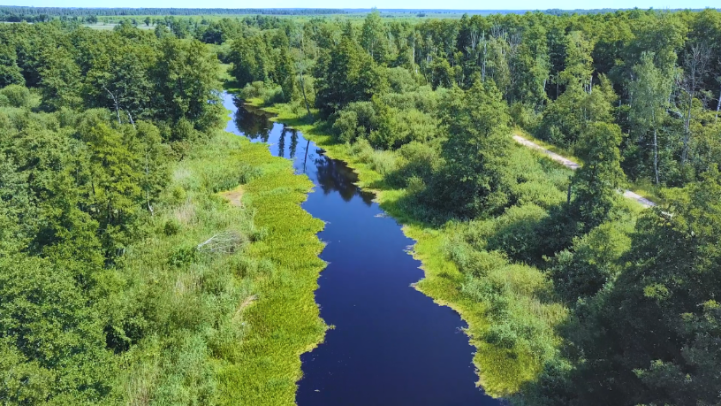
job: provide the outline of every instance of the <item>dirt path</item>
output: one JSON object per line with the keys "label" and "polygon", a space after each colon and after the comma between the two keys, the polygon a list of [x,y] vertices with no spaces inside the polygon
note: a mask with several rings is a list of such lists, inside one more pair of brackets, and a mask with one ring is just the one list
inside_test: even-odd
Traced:
{"label": "dirt path", "polygon": [[[517,134],[513,134],[513,138],[517,143],[538,151],[546,155],[551,159],[561,164],[570,169],[575,170],[580,168],[580,164],[570,160],[539,145]],[[653,202],[629,190],[624,190],[622,194],[625,197],[636,201],[645,207],[653,207],[657,205]]]}

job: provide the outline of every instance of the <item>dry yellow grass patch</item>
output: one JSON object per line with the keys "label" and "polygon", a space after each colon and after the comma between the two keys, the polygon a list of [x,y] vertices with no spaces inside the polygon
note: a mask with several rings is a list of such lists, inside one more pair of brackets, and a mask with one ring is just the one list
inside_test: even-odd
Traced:
{"label": "dry yellow grass patch", "polygon": [[243,207],[242,199],[244,192],[241,185],[235,189],[228,191],[220,193],[220,197],[221,196],[228,200],[231,205],[237,207]]}

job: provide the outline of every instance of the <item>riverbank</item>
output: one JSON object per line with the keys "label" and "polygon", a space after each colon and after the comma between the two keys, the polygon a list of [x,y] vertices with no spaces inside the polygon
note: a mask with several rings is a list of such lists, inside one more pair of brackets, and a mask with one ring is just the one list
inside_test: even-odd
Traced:
{"label": "riverbank", "polygon": [[269,262],[272,266],[267,274],[257,276],[256,282],[258,300],[245,311],[244,318],[251,327],[242,344],[237,350],[238,362],[223,369],[221,373],[225,404],[248,404],[281,405],[295,404],[296,383],[302,377],[300,356],[322,342],[326,327],[319,316],[319,309],[314,298],[318,277],[325,265],[318,257],[324,246],[316,236],[323,228],[323,222],[314,218],[300,207],[312,185],[306,176],[294,174],[290,161],[273,156],[265,145],[251,143],[247,140],[225,132],[224,137],[232,138],[234,143],[240,143],[240,150],[233,158],[256,169],[261,175],[242,186],[244,209],[254,211],[253,222],[266,235],[261,241],[252,245],[249,254],[261,264]]}
{"label": "riverbank", "polygon": [[[471,343],[477,350],[473,358],[479,378],[478,383],[492,397],[505,397],[517,393],[525,382],[533,380],[541,370],[544,361],[530,349],[492,345],[485,339],[496,320],[490,317],[492,303],[478,301],[462,291],[467,277],[450,258],[449,249],[460,229],[457,224],[452,223],[439,227],[424,223],[403,203],[408,194],[406,190],[393,188],[383,181],[384,153],[363,154],[344,144],[339,144],[319,126],[307,123],[304,118],[286,109],[284,105],[264,106],[260,99],[248,100],[251,105],[277,115],[274,119],[302,132],[307,137],[325,150],[328,156],[348,163],[359,174],[359,186],[376,193],[376,200],[384,211],[402,224],[404,234],[416,241],[412,253],[413,257],[421,261],[425,276],[414,287],[441,305],[449,306],[459,313],[468,326],[465,332],[469,337]],[[553,308],[547,323],[554,324],[565,316],[563,309]],[[552,330],[547,328],[545,340],[554,341]],[[539,271],[529,267],[525,271],[532,270],[536,280],[542,277]]]}
{"label": "riverbank", "polygon": [[325,225],[300,208],[312,185],[306,176],[296,175],[287,160],[272,156],[267,147],[223,131],[218,131],[195,143],[182,160],[171,164],[171,181],[151,220],[152,233],[138,245],[129,248],[123,265],[135,282],[137,302],[146,304],[165,329],[152,333],[127,354],[127,373],[117,378],[122,382],[119,396],[134,404],[149,399],[162,403],[294,405],[297,381],[301,378],[300,356],[321,342],[327,327],[320,318],[314,298],[318,277],[325,264],[318,257],[324,246],[316,235]]}

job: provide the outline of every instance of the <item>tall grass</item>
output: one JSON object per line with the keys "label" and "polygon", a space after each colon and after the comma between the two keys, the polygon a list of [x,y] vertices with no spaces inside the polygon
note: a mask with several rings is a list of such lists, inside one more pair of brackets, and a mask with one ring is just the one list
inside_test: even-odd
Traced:
{"label": "tall grass", "polygon": [[[265,145],[257,144],[227,133],[219,133],[208,141],[195,147],[185,159],[175,165],[171,182],[149,222],[150,232],[145,240],[128,248],[118,271],[124,274],[118,281],[127,285],[129,299],[117,304],[117,312],[139,315],[137,325],[125,325],[124,336],[141,338],[123,357],[118,396],[128,404],[210,404],[289,405],[294,403],[296,382],[301,376],[299,356],[322,340],[326,327],[320,318],[314,298],[318,275],[325,264],[317,257],[323,247],[316,235],[323,227],[322,221],[311,218],[300,206],[312,184],[305,176],[294,175],[289,161],[272,156]],[[231,204],[218,193],[242,185],[242,204]]]}

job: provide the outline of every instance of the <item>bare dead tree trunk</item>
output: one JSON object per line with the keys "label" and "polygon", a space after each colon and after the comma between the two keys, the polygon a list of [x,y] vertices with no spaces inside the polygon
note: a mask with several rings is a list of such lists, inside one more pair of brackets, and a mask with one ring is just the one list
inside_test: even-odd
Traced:
{"label": "bare dead tree trunk", "polygon": [[487,42],[484,38],[483,48],[483,52],[482,71],[482,82],[485,82],[486,72],[487,51]]}
{"label": "bare dead tree trunk", "polygon": [[114,103],[115,108],[118,121],[118,124],[121,124],[121,121],[119,111],[119,104],[113,93],[109,91],[109,89],[105,86],[103,86],[104,90],[110,95]]}
{"label": "bare dead tree trunk", "polygon": [[697,84],[697,80],[704,75],[709,58],[710,52],[709,46],[704,42],[692,45],[690,55],[688,53],[686,59],[686,64],[689,71],[689,76],[686,82],[688,96],[688,108],[684,125],[685,135],[684,135],[682,155],[681,161],[682,167],[686,164],[688,157],[688,153],[691,136],[691,132],[690,125],[692,114],[693,99],[695,95]]}
{"label": "bare dead tree trunk", "polygon": [[690,124],[692,112],[693,98],[693,93],[689,92],[688,108],[684,125],[684,134],[682,155],[681,160],[681,164],[683,168],[687,160],[688,151],[690,139],[691,137]]}
{"label": "bare dead tree trunk", "polygon": [[308,116],[312,115],[311,114],[305,90],[304,76],[303,76],[305,56],[304,45],[304,38],[301,31],[301,52],[303,60],[300,65],[299,73],[300,73],[301,84],[301,88]]}
{"label": "bare dead tree trunk", "polygon": [[660,185],[659,184],[658,159],[658,147],[657,130],[655,122],[655,112],[653,112],[652,115],[652,122],[654,129],[654,148],[653,152],[654,156],[654,172],[656,185]]}
{"label": "bare dead tree trunk", "polygon": [[127,109],[124,109],[124,110],[128,116],[130,122],[134,129],[136,129],[136,127],[133,119],[130,113]]}
{"label": "bare dead tree trunk", "polygon": [[721,91],[720,89],[719,98],[717,104],[716,115],[716,119],[717,121],[719,114],[720,109],[721,111]]}

